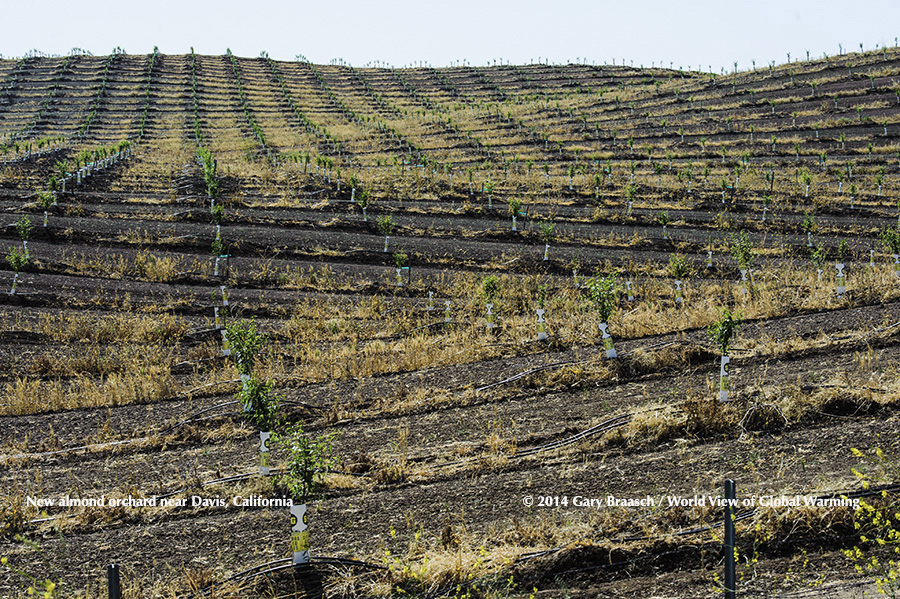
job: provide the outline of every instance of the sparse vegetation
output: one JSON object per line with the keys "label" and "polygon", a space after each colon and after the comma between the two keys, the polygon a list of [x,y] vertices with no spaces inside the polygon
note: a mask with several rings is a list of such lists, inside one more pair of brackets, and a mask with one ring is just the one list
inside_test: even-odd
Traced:
{"label": "sparse vegetation", "polygon": [[[9,295],[0,316],[0,412],[4,431],[0,534],[44,538],[66,593],[95,596],[97,572],[77,570],[65,553],[122,556],[130,596],[284,596],[297,591],[285,569],[227,586],[222,581],[243,568],[267,571],[291,546],[286,512],[231,505],[233,498],[288,496],[317,503],[312,542],[318,554],[379,564],[385,570],[316,571],[328,595],[494,597],[593,594],[707,596],[721,564],[720,509],[709,505],[671,506],[661,498],[716,495],[724,477],[736,478],[742,498],[858,490],[846,463],[868,473],[878,468],[868,450],[847,459],[848,438],[871,447],[896,436],[894,412],[900,400],[895,345],[900,284],[883,263],[900,250],[895,112],[900,104],[890,81],[898,51],[888,48],[718,75],[662,65],[549,64],[395,68],[222,56],[184,55],[33,57],[0,63],[0,162],[7,205],[5,273],[28,292]],[[761,508],[738,521],[740,591],[767,597],[790,594],[792,585],[847,584],[854,574],[840,550],[851,551],[864,576],[889,581],[892,569],[869,569],[873,555],[886,565],[892,498],[862,502],[855,532],[853,508]],[[22,497],[171,497],[188,505],[122,508],[48,506],[46,519]],[[719,360],[732,351],[739,393],[711,402]],[[284,465],[274,484],[248,455],[268,430],[276,436],[271,465]],[[841,298],[816,275],[834,258],[847,265]],[[7,542],[8,564],[38,563],[33,548]],[[654,506],[605,506],[607,497],[655,499]],[[575,493],[604,500],[602,508],[571,505]],[[31,227],[40,210],[53,214],[53,227]],[[66,530],[66,551],[49,532],[54,524]],[[569,505],[527,506],[523,498],[563,501]],[[747,272],[746,295],[735,287],[736,268]],[[105,548],[119,536],[142,542]],[[191,506],[193,496],[226,504]],[[0,595],[19,592],[9,578]],[[153,575],[152,589],[132,582]]]}

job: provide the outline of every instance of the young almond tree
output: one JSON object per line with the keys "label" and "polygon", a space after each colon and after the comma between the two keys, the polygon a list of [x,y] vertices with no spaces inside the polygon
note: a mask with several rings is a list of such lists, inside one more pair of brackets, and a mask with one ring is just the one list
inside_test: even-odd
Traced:
{"label": "young almond tree", "polygon": [[354,201],[361,207],[362,213],[364,217],[364,222],[368,222],[367,219],[367,208],[370,204],[370,195],[368,189],[361,189],[358,198]]}
{"label": "young almond tree", "polygon": [[287,457],[285,466],[277,477],[277,482],[288,490],[294,502],[290,510],[292,560],[294,566],[309,564],[309,551],[310,547],[307,504],[321,497],[325,485],[324,481],[325,475],[339,465],[341,460],[334,450],[333,443],[338,433],[334,432],[313,438],[304,432],[302,424],[298,423],[277,434],[275,440]]}
{"label": "young almond tree", "polygon": [[546,261],[549,259],[549,251],[550,245],[555,239],[555,223],[552,219],[543,221],[539,225],[541,231],[541,235],[545,243],[545,250],[543,260]]}
{"label": "young almond tree", "polygon": [[882,242],[885,246],[892,254],[894,265],[894,271],[896,276],[900,279],[900,231],[896,228],[887,228],[881,232],[880,237]]}
{"label": "young almond tree", "polygon": [[496,185],[493,181],[489,180],[484,183],[484,192],[487,193],[488,199],[488,207],[492,209],[492,193]]}
{"label": "young almond tree", "polygon": [[29,258],[28,250],[21,251],[15,247],[10,247],[6,259],[15,272],[12,287],[9,293],[11,295],[15,294],[19,272],[26,264]]}
{"label": "young almond tree", "polygon": [[508,210],[512,218],[512,231],[517,231],[517,217],[520,213],[522,205],[522,200],[519,198],[512,198],[507,200]]}
{"label": "young almond tree", "polygon": [[634,185],[630,185],[626,187],[626,214],[631,216],[633,209],[633,204],[636,197],[637,190]]}
{"label": "young almond tree", "polygon": [[806,233],[807,239],[807,247],[813,247],[812,236],[812,232],[815,228],[815,222],[814,217],[811,213],[807,213],[804,217],[800,224],[800,228]]}
{"label": "young almond tree", "polygon": [[493,309],[499,298],[500,290],[500,281],[498,277],[494,275],[488,275],[482,282],[481,291],[481,295],[485,303],[486,315],[486,329],[490,332],[496,327],[495,320],[495,316]]}
{"label": "young almond tree", "polygon": [[54,193],[51,191],[40,191],[37,195],[37,203],[44,211],[43,228],[48,227],[48,217],[49,209],[54,205],[56,201]]}
{"label": "young almond tree", "polygon": [[388,243],[389,237],[393,231],[395,226],[392,218],[388,215],[383,215],[377,219],[377,225],[379,230],[385,237],[384,253],[388,253]]}
{"label": "young almond tree", "polygon": [[662,225],[663,235],[663,239],[668,239],[667,229],[667,225],[671,222],[670,217],[668,211],[659,211],[656,216],[658,222]]}
{"label": "young almond tree", "polygon": [[742,276],[741,280],[743,292],[747,293],[749,287],[753,279],[753,272],[752,268],[754,260],[753,245],[751,240],[746,230],[742,230],[732,239],[731,250],[732,255],[737,263]]}
{"label": "young almond tree", "polygon": [[728,352],[733,337],[741,322],[739,316],[734,315],[726,307],[723,311],[718,321],[709,326],[707,330],[708,335],[716,344],[721,354],[719,397],[720,401],[727,401],[729,393],[729,379],[728,366],[730,359]]}
{"label": "young almond tree", "polygon": [[211,214],[213,221],[216,226],[216,240],[221,240],[221,225],[224,221],[225,217],[225,212],[224,208],[222,204],[215,204],[211,210]]}
{"label": "young almond tree", "polygon": [[818,244],[812,252],[810,256],[813,263],[816,267],[817,273],[817,282],[820,281],[823,273],[823,269],[828,257],[828,248],[820,244]]}
{"label": "young almond tree", "polygon": [[28,253],[27,242],[30,237],[32,229],[32,224],[30,220],[27,216],[22,216],[15,224],[16,231],[23,242],[23,249],[26,255]]}
{"label": "young almond tree", "polygon": [[838,297],[842,297],[846,289],[846,278],[844,258],[848,256],[850,252],[849,243],[844,239],[839,242],[837,249],[837,261],[835,265],[836,271],[835,279],[836,291]]}
{"label": "young almond tree", "polygon": [[259,459],[260,474],[268,475],[270,466],[268,442],[279,423],[278,410],[281,398],[272,394],[272,384],[261,380],[255,375],[254,370],[257,357],[265,342],[265,336],[257,332],[255,320],[230,323],[223,332],[223,339],[233,350],[233,357],[242,382],[241,389],[235,398],[243,407],[243,415],[251,423],[257,426],[260,432]]}
{"label": "young almond tree", "polygon": [[616,358],[617,354],[614,348],[611,336],[608,331],[608,321],[617,305],[615,274],[603,277],[599,274],[586,280],[584,286],[590,306],[597,311],[601,321],[599,327],[607,358]]}
{"label": "young almond tree", "polygon": [[408,259],[407,254],[401,250],[392,254],[392,258],[395,266],[397,286],[402,288],[403,284],[402,270],[406,266]]}
{"label": "young almond tree", "polygon": [[675,300],[676,304],[683,304],[683,279],[689,274],[689,265],[686,257],[682,254],[674,254],[670,257],[669,266],[670,273],[674,279],[675,289]]}

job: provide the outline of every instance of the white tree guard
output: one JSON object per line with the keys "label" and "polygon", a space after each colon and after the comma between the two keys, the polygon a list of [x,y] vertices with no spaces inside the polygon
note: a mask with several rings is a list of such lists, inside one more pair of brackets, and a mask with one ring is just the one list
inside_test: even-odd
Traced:
{"label": "white tree guard", "polygon": [[231,356],[231,348],[227,338],[226,331],[225,329],[221,329],[222,341],[222,348],[223,356]]}
{"label": "white tree guard", "polygon": [[843,270],[845,266],[843,263],[837,263],[835,266],[837,271],[835,280],[836,284],[836,291],[838,296],[842,296],[846,289],[846,276]]}
{"label": "white tree guard", "polygon": [[729,372],[728,366],[730,362],[730,357],[724,354],[721,359],[720,370],[719,401],[728,401],[730,387]]}
{"label": "white tree guard", "polygon": [[260,434],[259,459],[259,473],[264,476],[268,476],[270,472],[270,454],[268,444],[271,436],[271,432],[265,432],[261,431]]}
{"label": "white tree guard", "polygon": [[608,331],[608,323],[600,323],[599,327],[603,344],[606,351],[606,358],[617,358],[617,353],[613,345],[613,342],[611,336]]}
{"label": "white tree guard", "polygon": [[544,317],[545,309],[536,309],[537,319],[537,325],[538,341],[542,341],[547,339],[546,325]]}
{"label": "white tree guard", "polygon": [[292,565],[303,565],[309,563],[309,535],[307,513],[307,504],[299,504],[297,505],[292,505],[290,509],[291,535]]}

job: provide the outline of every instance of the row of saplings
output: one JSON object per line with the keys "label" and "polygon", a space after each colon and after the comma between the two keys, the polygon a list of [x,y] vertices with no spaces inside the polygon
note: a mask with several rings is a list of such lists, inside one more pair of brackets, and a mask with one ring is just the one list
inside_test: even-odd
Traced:
{"label": "row of saplings", "polygon": [[[242,407],[244,417],[260,429],[259,471],[262,476],[274,475],[278,486],[289,494],[294,503],[291,507],[291,543],[294,565],[309,564],[309,542],[307,502],[316,499],[321,492],[324,475],[339,464],[340,458],[335,454],[333,444],[337,432],[313,437],[306,434],[300,422],[292,423],[283,420],[278,410],[285,400],[273,393],[273,383],[260,380],[254,371],[257,358],[265,342],[265,337],[258,332],[254,321],[238,321],[227,326],[224,332],[224,353],[233,358],[241,379],[241,389],[236,398]],[[589,300],[603,321],[599,325],[607,359],[617,357],[606,323],[615,306],[615,278],[597,276],[588,280],[586,289]],[[719,400],[727,401],[729,388],[728,371],[728,347],[741,321],[726,308],[718,321],[709,326],[708,333],[721,352]],[[285,467],[271,472],[269,446],[271,440],[286,454]]]}
{"label": "row of saplings", "polygon": [[[306,435],[300,422],[291,423],[283,419],[278,409],[284,402],[283,398],[273,394],[273,383],[260,380],[254,371],[256,360],[265,342],[265,337],[258,332],[254,321],[238,321],[227,326],[224,332],[225,354],[233,357],[241,380],[241,389],[236,398],[242,406],[244,417],[260,429],[259,472],[264,476],[274,474],[277,487],[290,496],[291,545],[294,565],[309,564],[309,540],[307,502],[316,499],[321,491],[324,475],[340,463],[340,458],[334,452],[333,443],[337,432],[314,437]],[[283,468],[275,471],[270,470],[269,444],[271,440],[287,455]]]}

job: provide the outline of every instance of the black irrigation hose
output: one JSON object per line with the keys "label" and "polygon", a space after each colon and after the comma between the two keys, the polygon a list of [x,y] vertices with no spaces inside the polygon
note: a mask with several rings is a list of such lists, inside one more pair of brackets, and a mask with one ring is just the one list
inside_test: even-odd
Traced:
{"label": "black irrigation hose", "polygon": [[[229,583],[245,581],[258,576],[267,575],[294,567],[291,562],[293,558],[283,558],[259,564],[233,575],[220,582],[214,583],[202,589],[179,596],[185,598],[209,594],[218,587]],[[386,570],[384,565],[346,558],[323,556],[310,556],[310,567],[318,564],[338,566],[357,567],[372,570]],[[295,570],[299,572],[309,571],[307,567],[299,566]]]}
{"label": "black irrigation hose", "polygon": [[239,403],[237,400],[233,400],[207,408],[198,412],[184,420],[166,429],[157,433],[156,434],[161,436],[177,428],[194,420],[196,417],[208,412],[227,406]]}
{"label": "black irrigation hose", "polygon": [[588,437],[603,433],[626,424],[630,422],[634,414],[624,414],[607,420],[586,430],[566,438],[542,445],[517,452],[510,457],[510,459],[516,459],[559,448],[570,445]]}

